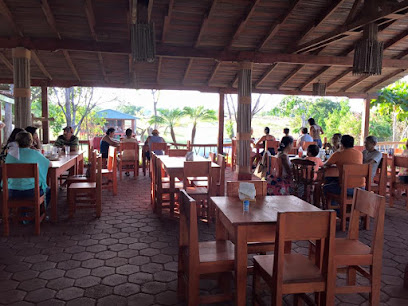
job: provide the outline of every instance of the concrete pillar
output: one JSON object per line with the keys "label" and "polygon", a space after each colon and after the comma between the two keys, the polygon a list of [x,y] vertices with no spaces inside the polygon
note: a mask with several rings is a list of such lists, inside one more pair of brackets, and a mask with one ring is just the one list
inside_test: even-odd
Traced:
{"label": "concrete pillar", "polygon": [[31,108],[31,92],[30,87],[31,83],[30,74],[30,69],[31,51],[21,47],[12,49],[13,63],[14,92],[15,104],[15,127],[24,128],[28,126],[32,125]]}

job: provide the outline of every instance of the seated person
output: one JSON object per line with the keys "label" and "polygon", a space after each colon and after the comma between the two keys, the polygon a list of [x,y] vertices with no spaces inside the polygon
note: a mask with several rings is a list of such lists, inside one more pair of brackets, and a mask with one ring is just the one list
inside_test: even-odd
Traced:
{"label": "seated person", "polygon": [[[334,153],[325,164],[325,167],[330,166],[335,164],[337,166],[339,173],[339,177],[326,177],[325,185],[323,189],[325,194],[330,193],[337,194],[341,194],[341,187],[342,177],[343,165],[348,164],[363,164],[363,154],[354,148],[354,138],[349,135],[343,135],[341,138],[341,150]],[[356,187],[364,187],[364,178],[350,178],[350,184]],[[354,188],[348,188],[347,193],[349,196],[353,195]]]}
{"label": "seated person", "polygon": [[119,147],[120,143],[117,141],[113,139],[115,133],[115,129],[114,128],[110,128],[106,131],[106,135],[101,139],[100,146],[100,152],[102,156],[102,158],[108,158],[109,152],[109,148],[110,146]]}
{"label": "seated person", "polygon": [[333,152],[335,152],[340,151],[341,147],[340,144],[342,136],[341,133],[334,133],[332,137],[332,144],[331,148]]}
{"label": "seated person", "polygon": [[363,156],[363,163],[366,164],[371,164],[372,166],[372,179],[373,179],[377,171],[379,165],[382,159],[382,153],[375,149],[375,147],[377,143],[377,138],[374,136],[367,136],[364,143],[366,149],[362,152]]}
{"label": "seated person", "polygon": [[306,160],[309,160],[314,162],[315,163],[314,170],[314,180],[318,179],[317,178],[317,173],[320,167],[323,167],[324,165],[323,161],[318,157],[317,157],[320,151],[320,148],[316,145],[309,145],[307,149],[307,155]]}
{"label": "seated person", "polygon": [[313,138],[308,134],[308,129],[306,127],[302,127],[301,129],[301,133],[302,135],[298,138],[297,142],[298,148],[301,148],[303,146],[304,142],[313,142]]}
{"label": "seated person", "polygon": [[[150,160],[151,144],[154,143],[165,143],[164,139],[163,138],[159,136],[159,132],[156,128],[152,131],[152,135],[147,138],[145,142],[149,147],[149,151],[146,152],[146,157],[149,161]],[[162,155],[165,153],[161,150],[156,150],[153,152],[157,155]]]}
{"label": "seated person", "polygon": [[55,142],[55,146],[60,148],[64,148],[66,146],[70,146],[70,150],[71,152],[80,150],[79,149],[79,141],[78,137],[74,135],[74,131],[72,127],[71,127],[66,126],[63,130],[63,135],[60,135]]}
{"label": "seated person", "polygon": [[16,135],[20,132],[25,130],[20,128],[15,128],[11,133],[5,145],[4,145],[0,154],[0,160],[1,162],[5,162],[6,157],[9,153],[17,158],[18,158],[19,154],[18,145],[16,141]]}
{"label": "seated person", "polygon": [[[262,136],[257,142],[255,146],[257,147],[261,145],[265,148],[266,142],[267,140],[272,141],[276,141],[275,137],[274,136],[269,134],[270,132],[270,131],[269,127],[265,127],[264,131],[265,135]],[[275,155],[276,153],[273,148],[270,148],[269,151],[272,155]],[[263,155],[264,151],[265,150],[263,150],[259,153]]]}
{"label": "seated person", "polygon": [[[125,133],[125,138],[121,139],[121,142],[124,143],[129,143],[127,142],[134,143],[138,143],[137,139],[133,137],[132,136],[133,132],[132,129],[128,128]],[[135,152],[132,150],[124,150],[122,154],[123,161],[124,160],[134,160],[135,158]]]}
{"label": "seated person", "polygon": [[284,137],[289,137],[290,135],[289,136],[290,130],[289,128],[284,128],[283,131]]}
{"label": "seated person", "polygon": [[[8,154],[5,161],[6,164],[27,163],[38,163],[39,177],[40,195],[46,194],[46,208],[50,201],[51,194],[50,190],[47,186],[47,177],[48,169],[50,166],[50,161],[42,155],[39,151],[30,149],[32,145],[32,135],[25,131],[21,131],[16,136],[16,141],[18,145],[19,154],[18,158]],[[8,183],[9,195],[12,198],[17,198],[34,197],[34,179],[21,178],[23,179],[10,179]]]}
{"label": "seated person", "polygon": [[32,149],[42,150],[41,149],[41,145],[42,145],[37,132],[37,128],[32,126],[29,126],[24,129],[31,134],[33,138],[33,144],[31,148]]}
{"label": "seated person", "polygon": [[[400,168],[400,171],[398,175],[399,179],[400,182],[404,184],[408,184],[408,168]],[[408,156],[408,138],[405,145],[405,148],[402,154],[400,155],[404,156]]]}

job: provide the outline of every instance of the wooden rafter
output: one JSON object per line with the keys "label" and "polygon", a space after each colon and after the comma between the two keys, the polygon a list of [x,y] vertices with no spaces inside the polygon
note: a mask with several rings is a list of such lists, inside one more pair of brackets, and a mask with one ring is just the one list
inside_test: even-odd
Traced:
{"label": "wooden rafter", "polygon": [[51,28],[55,33],[60,40],[62,38],[57,28],[56,21],[53,13],[48,3],[48,0],[41,0],[41,7],[43,11],[48,23]]}
{"label": "wooden rafter", "polygon": [[291,80],[304,66],[303,65],[299,65],[294,69],[279,83],[277,87],[280,90],[283,86],[284,88],[285,84]]}
{"label": "wooden rafter", "polygon": [[160,77],[162,66],[162,57],[159,57],[158,66],[156,78],[156,83],[159,84],[160,82]]}
{"label": "wooden rafter", "polygon": [[22,37],[23,35],[22,31],[21,31],[16,23],[12,13],[4,1],[5,0],[0,0],[0,15],[2,15],[6,18],[7,22],[11,25],[15,33]]}
{"label": "wooden rafter", "polygon": [[398,43],[404,39],[408,36],[408,30],[405,30],[391,39],[384,43],[384,50],[389,48]]}
{"label": "wooden rafter", "polygon": [[368,78],[370,76],[361,76],[361,77],[356,80],[355,80],[342,88],[340,91],[345,92],[346,92],[350,89],[356,86]]}
{"label": "wooden rafter", "polygon": [[326,88],[329,88],[330,87],[340,80],[346,76],[350,73],[352,72],[352,68],[348,68],[339,75],[334,78],[326,84]]}
{"label": "wooden rafter", "polygon": [[347,0],[334,0],[336,1],[332,1],[330,6],[325,9],[324,11],[319,17],[306,27],[306,29],[300,36],[297,40],[295,44],[296,45],[297,45],[308,35],[314,30],[317,28],[332,15],[334,11],[346,1]]}
{"label": "wooden rafter", "polygon": [[97,35],[95,29],[95,24],[96,24],[94,12],[92,2],[91,0],[85,0],[85,5],[84,3],[85,8],[85,12],[86,14],[89,27],[91,34],[91,35],[96,42],[98,40]]}
{"label": "wooden rafter", "polygon": [[245,16],[243,16],[230,41],[228,44],[226,49],[230,49],[232,47],[233,43],[238,37],[244,29],[249,19],[250,19],[254,12],[256,7],[260,1],[261,0],[254,0],[256,1],[252,1],[246,13],[245,12]]}
{"label": "wooden rafter", "polygon": [[347,18],[345,23],[348,24],[352,22],[355,18],[357,14],[359,7],[362,1],[363,0],[355,0]]}
{"label": "wooden rafter", "polygon": [[168,7],[167,14],[164,19],[164,23],[162,33],[162,42],[164,42],[167,34],[168,29],[169,29],[171,17],[172,15],[174,3],[174,0],[170,0]]}
{"label": "wooden rafter", "polygon": [[109,82],[108,79],[105,68],[104,63],[103,56],[101,52],[98,52],[98,58],[100,65],[102,74],[103,74],[104,80],[107,84]]}
{"label": "wooden rafter", "polygon": [[299,90],[302,90],[316,79],[321,75],[331,68],[331,66],[326,66],[322,68],[321,69],[311,76],[303,83],[299,86]]}
{"label": "wooden rafter", "polygon": [[79,82],[81,79],[73,63],[69,53],[67,50],[63,50],[63,53],[66,60],[72,72]]}
{"label": "wooden rafter", "polygon": [[45,76],[50,80],[52,80],[52,76],[51,75],[47,70],[39,58],[37,52],[33,50],[31,53],[32,58],[36,64]]}
{"label": "wooden rafter", "polygon": [[11,62],[10,64],[10,62],[2,52],[0,52],[0,61],[2,61],[7,68],[13,73],[13,66]]}
{"label": "wooden rafter", "polygon": [[183,78],[182,82],[183,84],[187,83],[186,80],[187,82],[188,75],[190,71],[193,64],[193,59],[190,59],[186,68]]}
{"label": "wooden rafter", "polygon": [[238,71],[235,75],[233,80],[231,81],[230,86],[231,87],[236,88],[238,85],[239,73]]}
{"label": "wooden rafter", "polygon": [[361,18],[358,20],[349,24],[339,27],[339,29],[323,36],[301,45],[295,48],[294,52],[305,52],[312,51],[323,46],[333,43],[350,35],[354,35],[362,31],[363,27],[367,24],[380,21],[383,19],[394,19],[401,18],[405,16],[403,11],[408,9],[408,0],[405,0],[394,6],[385,7],[382,11],[378,13],[374,16],[369,16]]}
{"label": "wooden rafter", "polygon": [[213,80],[219,68],[220,68],[221,62],[216,62],[216,63],[207,82],[207,85],[210,86],[210,84]]}
{"label": "wooden rafter", "polygon": [[200,26],[199,34],[198,35],[195,43],[194,45],[196,49],[199,45],[200,45],[203,34],[208,24],[210,16],[212,15],[217,2],[217,0],[213,0],[210,7],[208,11],[205,15]]}
{"label": "wooden rafter", "polygon": [[391,79],[392,78],[406,71],[405,69],[399,69],[394,72],[391,73],[377,81],[372,84],[364,89],[364,92],[368,92],[372,89],[375,88],[380,85],[385,83]]}
{"label": "wooden rafter", "polygon": [[273,63],[275,64],[272,64],[268,67],[260,78],[255,82],[254,87],[254,88],[258,88],[261,83],[265,81],[268,77],[278,65],[278,63]]}
{"label": "wooden rafter", "polygon": [[278,20],[273,23],[267,35],[266,35],[258,46],[257,50],[260,50],[264,48],[268,41],[274,37],[282,25],[286,22],[301,0],[294,0],[292,4],[288,9]]}

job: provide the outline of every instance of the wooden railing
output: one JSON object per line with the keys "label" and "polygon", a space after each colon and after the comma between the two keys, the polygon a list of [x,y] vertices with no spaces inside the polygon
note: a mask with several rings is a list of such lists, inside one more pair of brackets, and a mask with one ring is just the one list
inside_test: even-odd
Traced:
{"label": "wooden railing", "polygon": [[[207,158],[208,157],[210,152],[217,152],[217,144],[192,144],[189,142],[185,143],[169,143],[171,149],[176,148],[189,149],[195,153],[196,154]],[[230,155],[230,154],[232,147],[231,143],[225,143],[223,144],[224,150],[223,149],[225,155],[226,154]]]}
{"label": "wooden railing", "polygon": [[389,149],[403,149],[405,144],[404,142],[394,142],[390,141],[392,142],[378,142],[377,145],[379,151],[384,152],[388,152]]}

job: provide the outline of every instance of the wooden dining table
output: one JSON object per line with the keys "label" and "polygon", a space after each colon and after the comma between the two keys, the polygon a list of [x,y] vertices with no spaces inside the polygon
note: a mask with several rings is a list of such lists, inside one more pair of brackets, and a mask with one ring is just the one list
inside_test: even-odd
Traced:
{"label": "wooden dining table", "polygon": [[[175,199],[175,194],[176,190],[175,185],[175,178],[182,179],[184,174],[184,163],[187,159],[184,157],[171,157],[167,155],[158,155],[158,157],[161,161],[164,169],[170,179],[170,215],[172,216],[174,215]],[[213,179],[218,180],[219,170],[220,166],[212,161],[211,164],[211,172],[212,170],[211,176]],[[209,160],[201,156],[195,155],[192,161],[209,161]]]}
{"label": "wooden dining table", "polygon": [[48,171],[48,176],[49,186],[51,190],[51,199],[50,203],[51,209],[51,222],[58,222],[57,212],[58,194],[59,188],[58,179],[64,172],[69,171],[70,175],[77,174],[82,174],[84,158],[83,160],[83,151],[73,152],[69,154],[62,154],[57,161],[51,161],[51,165]]}
{"label": "wooden dining table", "polygon": [[242,202],[238,197],[216,196],[209,199],[216,207],[216,240],[225,240],[230,239],[235,245],[235,297],[236,305],[246,305],[247,269],[248,251],[247,244],[250,242],[271,242],[275,241],[277,217],[279,212],[301,212],[320,211],[320,209],[294,196],[274,196],[256,197],[256,201],[250,202],[249,212],[243,212],[243,206]]}

